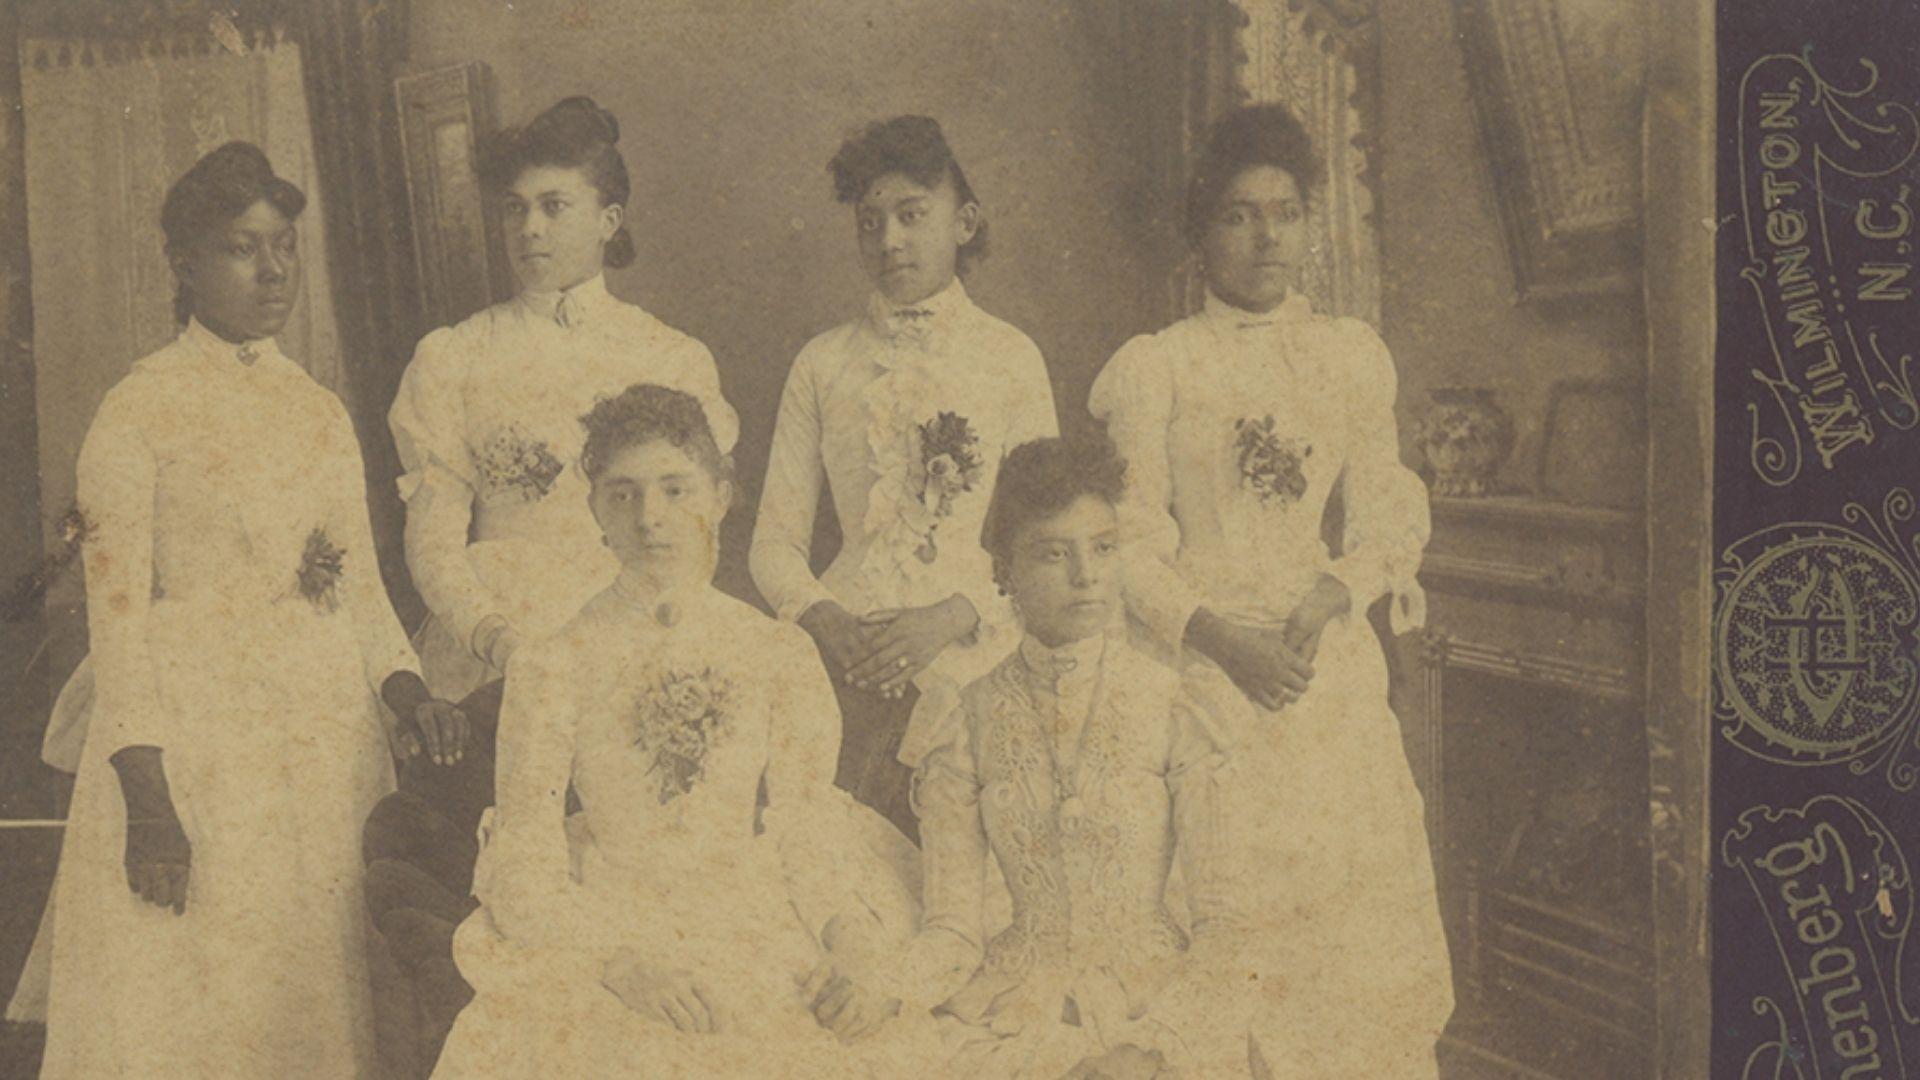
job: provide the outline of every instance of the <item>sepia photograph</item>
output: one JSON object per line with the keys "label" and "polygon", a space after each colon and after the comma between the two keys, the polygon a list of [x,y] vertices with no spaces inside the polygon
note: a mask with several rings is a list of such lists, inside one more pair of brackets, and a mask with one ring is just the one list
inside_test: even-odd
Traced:
{"label": "sepia photograph", "polygon": [[[1852,582],[1890,695],[1913,683],[1912,551],[1846,564],[1840,538],[1789,567],[1774,540],[1715,531],[1716,447],[1774,464],[1822,374],[1741,375],[1733,421],[1715,415],[1715,260],[1801,260],[1774,218],[1727,216],[1722,132],[1754,125],[1768,206],[1821,167],[1782,146],[1852,104],[1884,142],[1904,131],[1845,65],[1767,68],[1737,116],[1708,0],[0,0],[0,1077],[438,1080],[552,1077],[1531,1080],[1896,1077],[1898,1055],[1803,1059],[1786,996],[1727,998],[1779,1040],[1711,1070],[1718,891],[1822,862],[1777,816],[1724,816],[1708,768],[1749,729],[1822,739],[1857,714],[1884,748],[1911,736],[1819,679],[1837,615],[1820,574]],[[1870,163],[1850,127],[1817,160],[1849,164],[1866,236],[1908,220],[1913,153]],[[1855,910],[1911,903],[1898,846],[1864,804],[1846,804],[1883,872]],[[1881,432],[1920,420],[1901,359],[1883,360]],[[1852,976],[1818,953],[1792,981],[1802,1009],[1840,1008],[1811,978]],[[1804,481],[1846,445],[1823,421]],[[1877,1000],[1907,1011],[1897,956]],[[1803,313],[1770,340],[1806,345]]]}

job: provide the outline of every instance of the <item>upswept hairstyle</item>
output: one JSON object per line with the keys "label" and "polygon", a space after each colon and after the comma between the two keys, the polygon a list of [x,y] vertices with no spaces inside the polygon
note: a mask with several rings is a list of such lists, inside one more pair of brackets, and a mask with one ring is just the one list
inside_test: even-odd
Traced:
{"label": "upswept hairstyle", "polygon": [[1126,491],[1126,464],[1104,431],[1080,435],[1034,440],[1014,448],[1002,462],[985,519],[980,543],[991,557],[995,583],[1005,588],[1012,566],[1015,545],[1022,529],[1058,514],[1084,495],[1097,497],[1117,506]]}
{"label": "upswept hairstyle", "polygon": [[[481,181],[490,191],[504,191],[525,170],[537,167],[578,168],[599,194],[602,206],[617,205],[626,208],[631,192],[629,173],[617,147],[620,134],[618,119],[588,96],[573,96],[560,101],[522,127],[504,130],[495,138],[481,165]],[[624,221],[604,248],[604,264],[615,269],[631,265],[636,255],[630,231]]]}
{"label": "upswept hairstyle", "polygon": [[[263,199],[290,221],[300,216],[308,199],[300,188],[275,174],[267,156],[257,145],[233,140],[206,154],[172,185],[163,202],[159,219],[169,257],[183,256],[189,247],[212,230],[225,225]],[[192,307],[187,284],[178,282],[174,302],[175,319],[183,325],[188,321]]]}
{"label": "upswept hairstyle", "polygon": [[1196,164],[1188,189],[1185,222],[1189,242],[1198,245],[1226,190],[1244,170],[1259,166],[1275,166],[1292,175],[1304,202],[1321,181],[1321,165],[1306,130],[1283,106],[1271,103],[1235,107],[1211,126],[1204,150]]}
{"label": "upswept hairstyle", "polygon": [[700,401],[689,393],[654,384],[635,384],[616,396],[601,398],[580,421],[586,434],[579,460],[582,471],[590,481],[597,480],[613,457],[624,449],[661,439],[685,452],[717,482],[731,478],[730,461],[719,449]]}
{"label": "upswept hairstyle", "polygon": [[[925,187],[934,188],[944,179],[950,182],[960,205],[979,204],[937,121],[925,116],[903,115],[872,123],[844,141],[827,167],[833,180],[836,201],[845,204],[857,203],[876,179],[898,173]],[[986,256],[988,249],[988,226],[983,213],[971,240],[959,249],[958,268],[964,272]]]}

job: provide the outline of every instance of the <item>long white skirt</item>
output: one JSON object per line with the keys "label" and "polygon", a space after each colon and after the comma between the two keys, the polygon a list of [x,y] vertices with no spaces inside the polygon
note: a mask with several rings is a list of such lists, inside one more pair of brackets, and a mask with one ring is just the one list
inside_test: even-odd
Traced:
{"label": "long white skirt", "polygon": [[348,621],[294,600],[248,612],[244,620],[195,604],[164,600],[154,605],[151,641],[162,701],[176,727],[163,751],[176,808],[193,849],[186,914],[150,906],[129,891],[124,870],[125,806],[102,739],[90,739],[82,758],[56,882],[47,1045],[42,1075],[47,1080],[201,1076],[350,1078],[374,1075],[359,834],[371,805],[392,786],[391,759]]}
{"label": "long white skirt", "polygon": [[1231,735],[1236,744],[1220,776],[1228,874],[1258,933],[1249,962],[1267,993],[1253,1032],[1262,1055],[1277,1077],[1434,1077],[1436,1041],[1453,1009],[1451,970],[1424,821],[1424,806],[1407,760],[1399,724],[1388,703],[1388,676],[1380,640],[1365,619],[1342,617],[1327,625],[1314,664],[1316,675],[1305,696],[1276,715],[1253,705],[1215,664],[1190,657],[1184,671],[1184,691]]}
{"label": "long white skirt", "polygon": [[477,995],[456,1020],[433,1075],[435,1080],[524,1080],[537,1077],[646,1077],[889,1078],[922,1075],[934,1056],[918,1036],[932,1026],[894,1023],[888,1037],[849,1047],[817,1024],[802,995],[802,984],[821,954],[789,901],[772,844],[753,843],[720,874],[676,876],[671,889],[630,881],[595,855],[587,838],[578,871],[587,888],[606,889],[627,899],[636,916],[625,937],[629,947],[667,967],[693,972],[715,1004],[732,1019],[727,1030],[691,1035],[632,1010],[602,982],[613,949],[526,945],[502,936],[484,906],[464,921],[455,936],[455,959]]}

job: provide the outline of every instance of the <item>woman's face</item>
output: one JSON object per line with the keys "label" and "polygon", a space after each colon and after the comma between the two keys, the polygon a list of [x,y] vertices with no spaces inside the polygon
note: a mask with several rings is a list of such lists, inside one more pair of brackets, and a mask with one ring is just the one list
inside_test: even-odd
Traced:
{"label": "woman's face", "polygon": [[230,341],[241,342],[273,337],[283,328],[292,311],[300,285],[301,268],[294,224],[268,201],[262,199],[223,225],[207,231],[182,250],[172,253],[173,270],[184,285],[192,315],[213,332]]}
{"label": "woman's face", "polygon": [[901,173],[889,173],[873,181],[854,209],[858,241],[864,267],[878,290],[896,305],[916,304],[942,291],[955,278],[959,249],[972,240],[978,228],[979,210],[975,204],[960,205],[951,181],[947,179],[930,188]]}
{"label": "woman's face", "polygon": [[1297,282],[1309,252],[1304,200],[1293,175],[1272,165],[1258,165],[1241,170],[1223,192],[1203,234],[1202,249],[1209,286],[1224,300],[1249,311],[1266,312],[1278,306]]}
{"label": "woman's face", "polygon": [[503,221],[511,262],[523,291],[550,292],[570,288],[602,272],[604,247],[621,225],[624,211],[619,205],[603,205],[600,194],[580,168],[537,166],[522,170],[503,195]]}
{"label": "woman's face", "polygon": [[639,572],[663,584],[710,579],[715,566],[719,526],[732,497],[731,483],[715,477],[688,453],[664,439],[657,438],[623,448],[612,455],[592,483],[591,507],[611,549],[626,570]]}
{"label": "woman's face", "polygon": [[1024,628],[1048,646],[1059,646],[1103,633],[1117,611],[1119,531],[1117,514],[1111,503],[1097,496],[1083,494],[1054,516],[1025,525],[1015,535],[1006,587],[1016,602]]}

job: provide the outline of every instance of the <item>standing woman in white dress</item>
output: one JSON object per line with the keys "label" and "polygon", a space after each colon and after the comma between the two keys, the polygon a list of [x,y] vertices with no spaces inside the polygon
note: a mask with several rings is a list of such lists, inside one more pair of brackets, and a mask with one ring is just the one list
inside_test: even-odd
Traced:
{"label": "standing woman in white dress", "polygon": [[90,527],[84,558],[95,695],[57,877],[48,1038],[42,1075],[53,1080],[105,1077],[260,1076],[332,1078],[371,1075],[372,1049],[358,836],[367,811],[393,784],[389,746],[447,720],[452,707],[430,699],[376,569],[358,440],[342,405],[273,344],[300,290],[294,222],[306,200],[252,144],[230,143],[208,154],[171,188],[161,211],[168,253],[179,282],[180,338],[137,363],[101,403],[78,463],[78,504]]}
{"label": "standing woman in white dress", "polygon": [[[1023,332],[975,306],[958,276],[985,254],[983,213],[936,120],[903,115],[873,124],[843,144],[830,164],[838,201],[852,206],[860,257],[875,290],[863,314],[810,340],[791,366],[781,400],[750,553],[752,579],[779,619],[796,622],[814,638],[833,676],[847,727],[838,781],[911,836],[916,831],[907,801],[911,768],[929,748],[924,735],[956,702],[959,688],[987,670],[1012,646],[1011,613],[994,589],[989,561],[977,540],[1001,457],[1014,445],[1058,433],[1050,384],[1041,352]],[[824,484],[830,493],[843,542],[831,565],[817,578],[812,567],[815,515]]]}
{"label": "standing woman in white dress", "polygon": [[[499,678],[518,643],[551,633],[615,578],[619,563],[602,544],[587,503],[588,484],[575,467],[581,441],[578,419],[598,400],[642,382],[682,389],[701,400],[723,454],[732,451],[738,420],[721,395],[717,368],[706,346],[608,292],[602,272],[631,264],[636,252],[624,218],[631,183],[618,147],[617,118],[586,97],[572,97],[500,137],[484,166],[482,181],[490,196],[501,200],[511,262],[522,291],[517,297],[422,338],[388,416],[405,472],[398,482],[407,507],[405,541],[409,570],[432,615],[419,643],[428,684],[455,701]],[[498,707],[496,697],[468,713],[482,714]]]}
{"label": "standing woman in white dress", "polygon": [[[1398,458],[1394,362],[1373,330],[1358,320],[1317,315],[1295,285],[1309,248],[1303,208],[1318,172],[1308,138],[1296,121],[1278,106],[1249,106],[1218,122],[1191,184],[1187,212],[1188,233],[1204,262],[1209,294],[1203,312],[1122,346],[1093,386],[1090,404],[1130,463],[1128,527],[1142,555],[1129,569],[1128,607],[1183,666],[1185,691],[1232,742],[1231,763],[1219,772],[1233,853],[1225,858],[1245,910],[1258,921],[1249,959],[1278,992],[1254,1033],[1275,1076],[1433,1076],[1435,1041],[1452,1008],[1451,977],[1419,795],[1389,703],[1385,655],[1365,613],[1390,594],[1396,629],[1419,618],[1423,602],[1414,577],[1430,530],[1425,488]],[[1345,510],[1337,556],[1322,539],[1323,515],[1337,488]]]}

